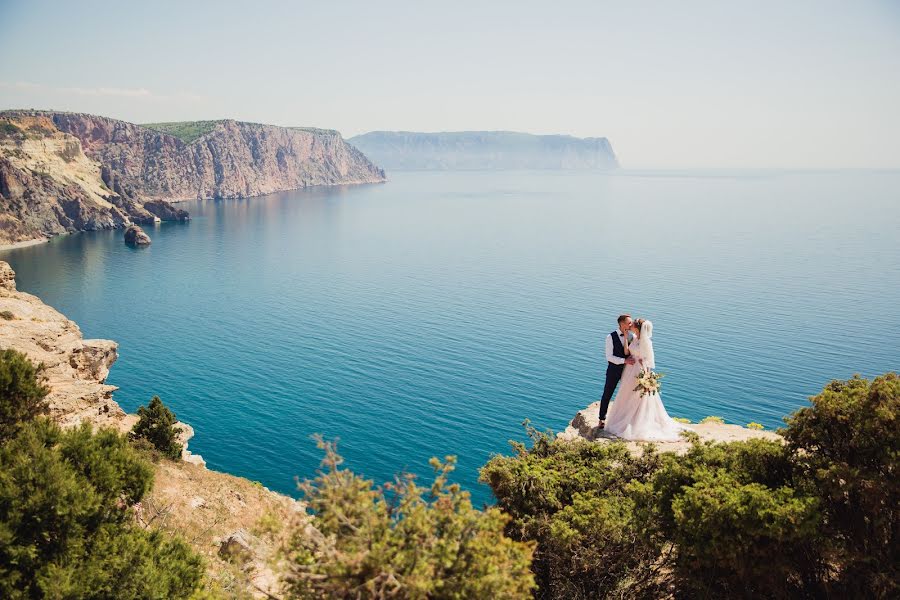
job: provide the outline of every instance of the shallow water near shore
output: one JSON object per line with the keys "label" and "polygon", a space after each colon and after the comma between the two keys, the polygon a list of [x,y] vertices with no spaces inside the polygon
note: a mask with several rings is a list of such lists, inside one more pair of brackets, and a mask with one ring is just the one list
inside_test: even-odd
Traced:
{"label": "shallow water near shore", "polygon": [[121,356],[109,375],[119,403],[130,413],[156,393],[198,432],[190,446],[214,468],[253,479],[279,491],[295,494],[294,476],[313,477],[321,456],[309,435],[337,436],[348,466],[381,483],[403,469],[429,476],[429,456],[458,455],[457,477],[478,502],[491,502],[489,490],[477,482],[477,469],[495,452],[508,452],[507,440],[524,438],[521,422],[528,417],[539,428],[563,429],[576,412],[599,398],[604,370],[603,341],[621,311],[653,319],[658,370],[664,372],[663,397],[670,414],[695,419],[714,414],[741,425],[755,420],[772,429],[833,377],[871,376],[900,367],[900,172],[621,172],[612,174],[565,172],[467,172],[391,173],[388,184],[303,190],[250,199],[182,203],[195,220],[146,228],[154,243],[144,250],[124,246],[121,231],[66,235],[49,243],[0,252],[16,271],[19,289],[36,294],[79,324],[86,336],[118,340]]}

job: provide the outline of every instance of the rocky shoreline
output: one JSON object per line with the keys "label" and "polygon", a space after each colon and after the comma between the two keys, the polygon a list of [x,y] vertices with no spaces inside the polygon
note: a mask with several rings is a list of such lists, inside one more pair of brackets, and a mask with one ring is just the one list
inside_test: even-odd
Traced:
{"label": "rocky shoreline", "polygon": [[[137,507],[136,519],[146,526],[153,525],[181,536],[206,558],[211,576],[217,579],[232,579],[236,563],[245,580],[246,590],[257,596],[265,597],[277,591],[279,582],[275,568],[281,540],[277,536],[290,529],[288,523],[309,523],[302,502],[269,490],[256,482],[207,469],[202,458],[186,448],[195,431],[188,424],[179,422],[184,449],[181,462],[162,460],[155,464],[155,482],[152,491]],[[36,364],[42,363],[50,392],[46,399],[50,409],[49,417],[64,427],[74,427],[84,423],[128,433],[138,419],[136,415],[126,413],[112,397],[118,387],[105,383],[110,368],[118,357],[118,344],[112,340],[85,339],[76,324],[35,296],[16,289],[15,274],[7,262],[0,262],[0,348],[11,348],[24,353]],[[278,522],[278,531],[263,530],[259,523]],[[236,558],[231,550],[235,544],[240,544],[240,556]]]}

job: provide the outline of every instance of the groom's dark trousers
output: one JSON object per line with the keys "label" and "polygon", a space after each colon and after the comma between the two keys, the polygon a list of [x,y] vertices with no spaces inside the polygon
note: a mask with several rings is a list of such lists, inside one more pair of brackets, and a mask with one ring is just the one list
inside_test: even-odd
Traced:
{"label": "groom's dark trousers", "polygon": [[599,415],[599,419],[602,421],[606,419],[609,404],[617,386],[621,379],[625,365],[617,365],[612,363],[608,363],[605,384],[602,397]]}
{"label": "groom's dark trousers", "polygon": [[[625,365],[608,362],[605,384],[598,418],[602,421],[606,419],[608,407],[617,386],[622,376]],[[624,360],[626,357],[624,350],[624,346],[618,331],[614,331],[609,334],[609,341],[612,347],[612,355]]]}

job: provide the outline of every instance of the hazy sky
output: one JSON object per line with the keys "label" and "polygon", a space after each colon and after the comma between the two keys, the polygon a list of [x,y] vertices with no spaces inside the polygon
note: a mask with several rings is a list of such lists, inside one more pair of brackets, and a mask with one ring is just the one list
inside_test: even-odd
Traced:
{"label": "hazy sky", "polygon": [[609,137],[624,166],[635,168],[724,167],[900,167],[900,3],[896,0],[664,1],[660,2],[546,1],[360,2],[344,0],[313,2],[227,1],[133,2],[0,0],[0,108],[36,107],[96,113],[136,122],[231,118],[286,125],[308,125],[339,129],[346,136],[378,129],[426,131],[488,129]]}

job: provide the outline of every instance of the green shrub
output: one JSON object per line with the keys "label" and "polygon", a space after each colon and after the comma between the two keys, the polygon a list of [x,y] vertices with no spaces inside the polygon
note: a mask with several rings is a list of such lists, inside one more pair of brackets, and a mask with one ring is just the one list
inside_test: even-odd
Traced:
{"label": "green shrub", "polygon": [[315,480],[303,482],[300,487],[315,516],[314,524],[322,536],[313,537],[302,528],[294,534],[287,550],[290,563],[289,592],[301,597],[328,598],[447,598],[530,598],[534,580],[529,568],[533,545],[512,541],[502,534],[508,519],[496,507],[481,511],[472,508],[469,494],[447,480],[455,462],[451,456],[444,462],[432,459],[436,476],[430,488],[418,487],[411,476],[402,476],[381,489],[340,466],[342,460],[337,454],[334,445],[320,440],[318,445],[325,450],[324,468]]}
{"label": "green shrub", "polygon": [[814,557],[819,519],[816,500],[791,489],[792,468],[790,456],[783,444],[768,440],[755,440],[729,443],[695,442],[684,456],[666,455],[662,466],[647,483],[633,488],[634,498],[641,523],[645,524],[642,535],[651,539],[664,539],[674,550],[666,559],[675,588],[686,596],[709,597],[753,596],[779,598],[789,597],[813,586],[804,582],[807,575],[819,567]]}
{"label": "green shrub", "polygon": [[139,419],[131,431],[130,436],[133,440],[143,439],[149,442],[160,454],[169,459],[176,460],[181,457],[183,446],[178,441],[179,429],[173,425],[177,422],[175,414],[163,404],[159,396],[154,396],[147,407],[140,406],[137,412]]}
{"label": "green shrub", "polygon": [[23,353],[10,349],[0,351],[0,442],[12,438],[22,425],[48,410],[44,400],[50,390],[43,384],[41,375],[42,365],[35,366]]}
{"label": "green shrub", "polygon": [[724,418],[717,416],[708,416],[700,421],[700,424],[724,424]]}
{"label": "green shrub", "polygon": [[108,429],[93,435],[89,425],[65,432],[43,418],[26,423],[16,436],[0,447],[0,598],[187,598],[200,586],[203,572],[202,562],[183,542],[159,532],[140,529],[134,523],[130,508],[146,494],[152,484],[152,469],[120,435]]}
{"label": "green shrub", "polygon": [[757,422],[749,422],[746,427],[749,429],[754,430],[764,430],[765,428],[763,425]]}
{"label": "green shrub", "polygon": [[691,420],[686,418],[680,417],[673,417],[673,420],[677,422],[687,424],[691,424]]}
{"label": "green shrub", "polygon": [[512,518],[506,531],[513,539],[538,542],[532,567],[539,587],[538,598],[593,598],[607,596],[630,597],[655,594],[659,589],[655,563],[662,552],[661,540],[639,536],[642,526],[634,514],[635,504],[631,497],[631,486],[646,481],[659,468],[660,458],[651,448],[638,457],[633,456],[623,443],[597,444],[584,441],[562,442],[525,424],[532,443],[531,450],[514,441],[515,456],[495,456],[481,469],[480,478],[492,488],[499,507]]}
{"label": "green shrub", "polygon": [[799,409],[782,432],[786,443],[762,438],[730,443],[701,442],[697,435],[690,436],[691,446],[682,456],[646,449],[641,456],[632,456],[621,443],[563,442],[529,429],[532,448],[514,442],[515,456],[496,456],[482,469],[481,478],[491,486],[500,507],[512,517],[506,532],[515,539],[538,542],[533,565],[540,598],[669,597],[704,598],[793,598],[797,597],[888,598],[900,596],[900,546],[898,542],[900,494],[897,459],[900,446],[900,378],[892,372],[870,382],[860,378],[830,383],[808,408]]}
{"label": "green shrub", "polygon": [[781,431],[794,457],[798,473],[806,489],[819,496],[823,512],[822,533],[830,565],[835,568],[835,591],[841,597],[898,597],[900,590],[900,464],[900,378],[896,373],[889,373],[870,381],[856,376],[848,381],[831,381],[819,395],[811,398],[811,406],[798,410],[787,422],[787,428]]}

